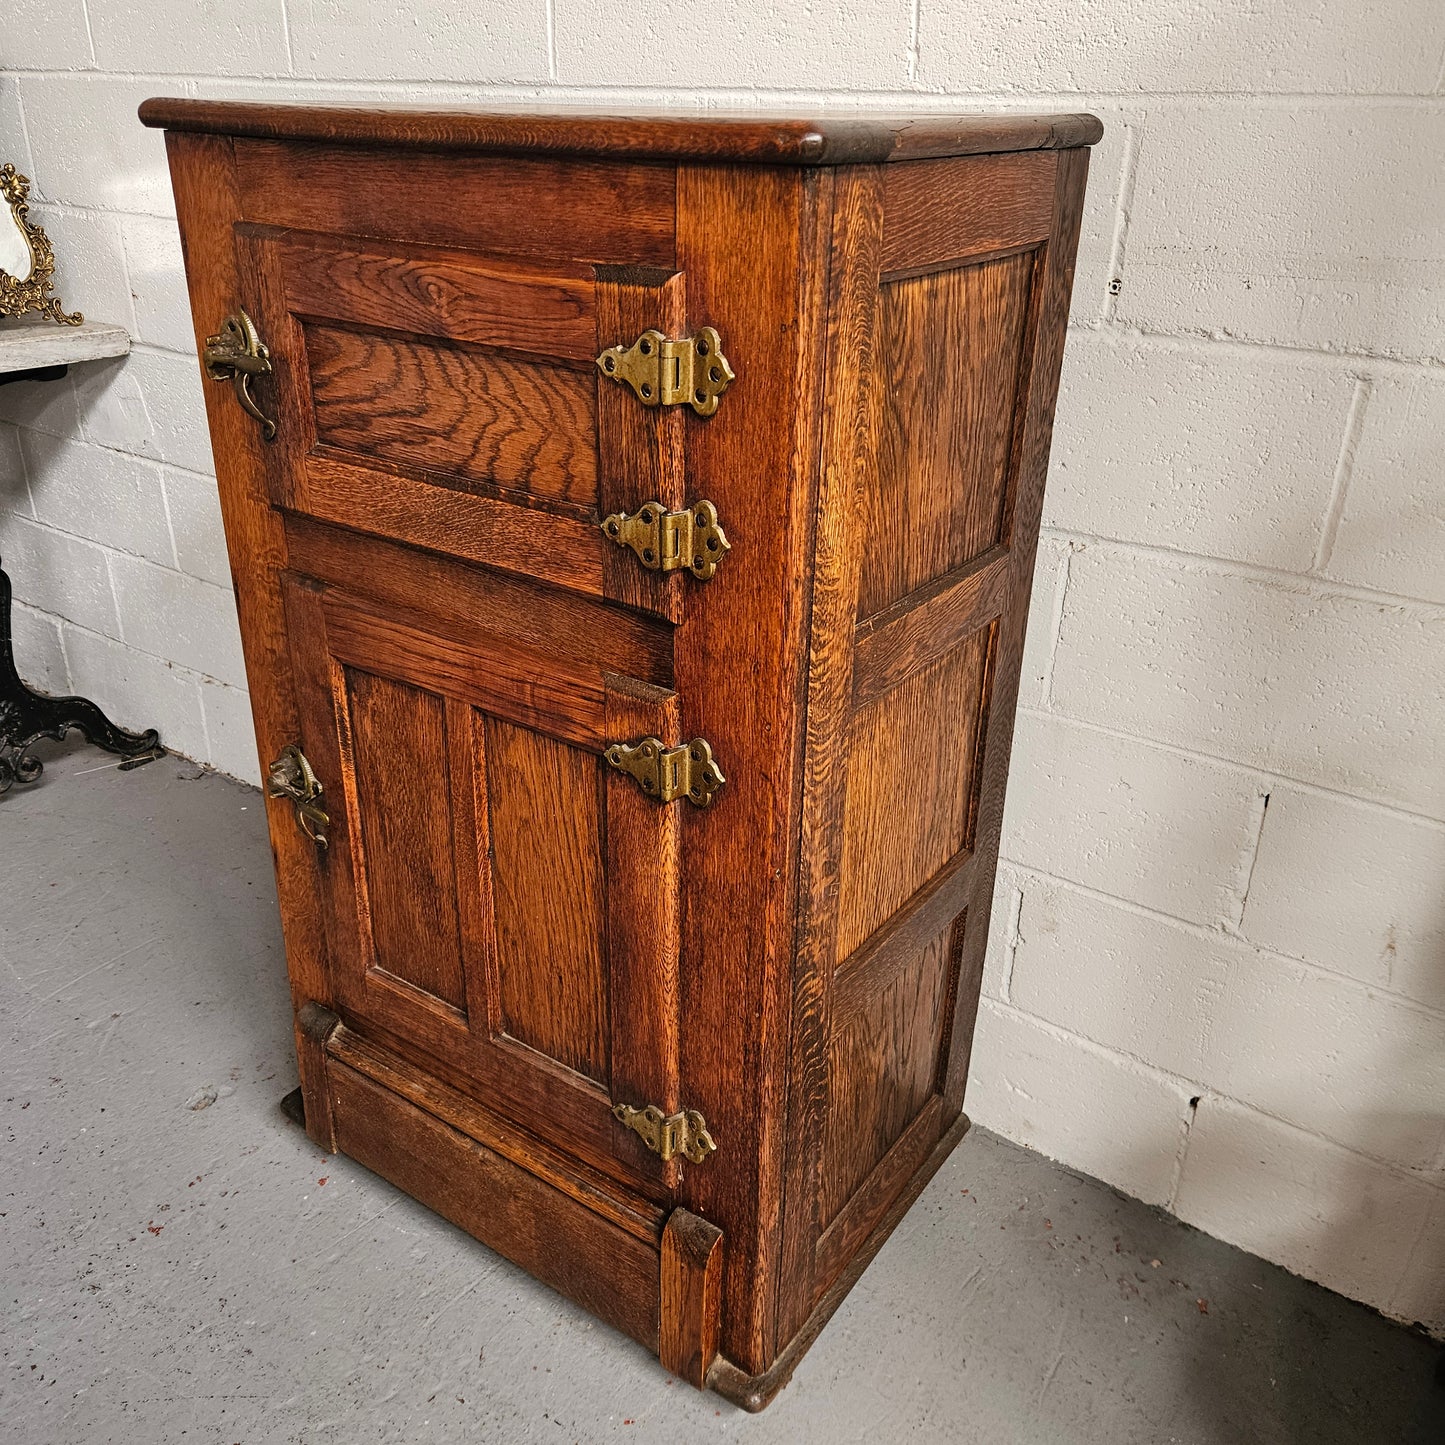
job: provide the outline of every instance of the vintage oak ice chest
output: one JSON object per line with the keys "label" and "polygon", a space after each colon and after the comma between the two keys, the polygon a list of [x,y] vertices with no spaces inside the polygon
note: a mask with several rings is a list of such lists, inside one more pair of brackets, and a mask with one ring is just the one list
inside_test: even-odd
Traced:
{"label": "vintage oak ice chest", "polygon": [[666,1368],[754,1409],[767,1402],[967,1125],[961,1110],[985,946],[1025,622],[1088,155],[1101,130],[1093,117],[664,118],[293,107],[162,99],[141,108],[167,139],[270,812],[308,1132],[321,1146],[353,1156],[658,1354]]}

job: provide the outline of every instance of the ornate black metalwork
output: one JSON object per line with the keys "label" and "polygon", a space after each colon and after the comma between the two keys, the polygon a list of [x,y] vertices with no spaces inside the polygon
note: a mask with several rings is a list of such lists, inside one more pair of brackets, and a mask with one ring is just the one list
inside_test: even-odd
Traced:
{"label": "ornate black metalwork", "polygon": [[16,782],[31,783],[42,774],[42,762],[29,750],[41,738],[63,739],[72,727],[80,731],[90,743],[123,758],[120,769],[129,770],[166,755],[154,729],[135,734],[112,723],[95,703],[80,697],[51,697],[34,692],[21,679],[14,663],[11,618],[12,596],[10,578],[0,566],[0,796]]}

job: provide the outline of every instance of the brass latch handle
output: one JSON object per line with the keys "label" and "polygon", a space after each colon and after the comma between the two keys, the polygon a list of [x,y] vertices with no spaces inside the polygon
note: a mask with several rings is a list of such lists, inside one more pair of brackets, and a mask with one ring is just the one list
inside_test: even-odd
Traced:
{"label": "brass latch handle", "polygon": [[237,399],[245,411],[262,424],[263,439],[269,442],[276,438],[276,423],[264,415],[250,392],[251,377],[273,373],[269,350],[261,340],[254,324],[245,311],[241,310],[226,317],[219,332],[207,338],[202,358],[208,378],[218,381],[232,380]]}
{"label": "brass latch handle", "polygon": [[328,835],[329,815],[321,805],[324,789],[300,748],[292,743],[284,747],[280,755],[269,765],[267,791],[269,797],[289,799],[293,803],[298,823],[302,830],[319,849],[325,850],[329,845]]}

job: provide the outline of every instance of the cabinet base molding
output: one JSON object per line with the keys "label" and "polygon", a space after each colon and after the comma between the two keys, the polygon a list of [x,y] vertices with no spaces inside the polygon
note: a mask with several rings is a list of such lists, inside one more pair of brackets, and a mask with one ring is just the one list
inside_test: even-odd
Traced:
{"label": "cabinet base molding", "polygon": [[720,1355],[708,1373],[706,1387],[753,1414],[766,1408],[789,1381],[800,1362],[896,1227],[972,1124],[967,1115],[960,1115],[944,1134],[909,1183],[816,1304],[801,1328],[797,1331],[767,1371],[751,1375]]}

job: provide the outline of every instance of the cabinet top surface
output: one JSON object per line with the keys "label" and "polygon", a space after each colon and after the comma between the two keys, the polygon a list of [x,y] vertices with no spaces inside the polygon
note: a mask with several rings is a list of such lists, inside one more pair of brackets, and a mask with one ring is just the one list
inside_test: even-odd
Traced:
{"label": "cabinet top surface", "polygon": [[1007,151],[1066,148],[1096,143],[1103,125],[1090,114],[912,114],[856,113],[783,115],[753,112],[643,113],[621,114],[579,110],[432,108],[381,105],[335,106],[290,105],[161,97],[143,102],[139,118],[149,126],[243,137],[359,144],[372,143],[477,152],[557,154],[643,160],[688,160],[800,166],[854,164]]}

